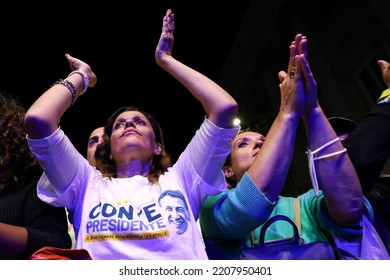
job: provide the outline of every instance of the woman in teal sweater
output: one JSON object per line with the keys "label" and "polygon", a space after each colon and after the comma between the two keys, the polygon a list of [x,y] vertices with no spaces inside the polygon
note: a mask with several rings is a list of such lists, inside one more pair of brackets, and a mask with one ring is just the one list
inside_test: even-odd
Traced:
{"label": "woman in teal sweater", "polygon": [[[308,63],[306,49],[307,43],[306,38],[299,33],[290,47],[290,59],[288,72],[279,72],[281,95],[280,110],[265,140],[264,136],[251,130],[238,134],[232,143],[231,162],[224,169],[225,176],[230,180],[232,188],[216,196],[208,197],[200,214],[200,222],[207,251],[210,259],[239,259],[242,248],[254,246],[249,239],[250,232],[254,233],[253,244],[258,242],[261,225],[271,216],[280,214],[294,218],[293,202],[294,198],[280,197],[280,193],[285,181],[291,161],[298,123],[302,118],[305,125],[308,142],[308,156],[312,177],[313,189],[300,196],[301,235],[306,243],[323,240],[330,241],[332,237],[330,229],[347,240],[353,240],[361,238],[362,229],[360,225],[364,207],[364,199],[358,178],[346,151],[334,132],[317,100],[316,84]],[[265,240],[288,237],[293,235],[291,225],[284,222],[274,224],[267,230]]]}

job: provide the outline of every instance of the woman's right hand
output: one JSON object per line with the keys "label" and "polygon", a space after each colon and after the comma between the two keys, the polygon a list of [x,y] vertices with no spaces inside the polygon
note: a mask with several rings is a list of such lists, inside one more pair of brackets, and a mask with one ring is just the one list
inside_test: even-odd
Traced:
{"label": "woman's right hand", "polygon": [[163,21],[162,32],[158,43],[156,48],[155,55],[156,62],[159,63],[166,56],[172,56],[172,52],[174,40],[175,21],[173,12],[169,9],[168,9],[165,16],[164,15]]}
{"label": "woman's right hand", "polygon": [[281,82],[279,86],[281,95],[280,112],[295,113],[299,118],[304,114],[305,110],[305,95],[303,79],[302,72],[299,60],[298,54],[298,47],[302,36],[300,34],[295,37],[295,39],[290,46],[290,58],[287,72],[281,71],[278,73],[279,79]]}
{"label": "woman's right hand", "polygon": [[96,75],[94,74],[89,65],[81,60],[71,56],[72,55],[66,54],[65,56],[70,66],[72,72],[78,70],[86,74],[89,80],[89,87],[93,87],[96,85],[97,79]]}

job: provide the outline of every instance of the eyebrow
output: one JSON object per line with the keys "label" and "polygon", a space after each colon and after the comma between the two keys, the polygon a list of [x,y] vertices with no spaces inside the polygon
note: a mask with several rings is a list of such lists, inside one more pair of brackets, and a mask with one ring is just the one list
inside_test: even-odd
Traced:
{"label": "eyebrow", "polygon": [[243,138],[236,139],[238,140],[233,143],[236,144],[242,141],[246,141],[250,139],[251,138],[245,137],[241,137]]}
{"label": "eyebrow", "polygon": [[[238,143],[242,141],[247,141],[252,139],[254,138],[248,137],[244,137],[237,139],[237,141],[233,143],[235,144]],[[260,136],[255,138],[256,141],[258,139],[263,141],[267,138],[266,137],[262,135]]]}
{"label": "eyebrow", "polygon": [[142,116],[134,115],[136,116],[130,117],[132,118],[127,118],[123,117],[115,121],[115,123],[120,122],[124,122],[128,120],[129,119],[134,121],[135,120],[145,120],[147,119]]}

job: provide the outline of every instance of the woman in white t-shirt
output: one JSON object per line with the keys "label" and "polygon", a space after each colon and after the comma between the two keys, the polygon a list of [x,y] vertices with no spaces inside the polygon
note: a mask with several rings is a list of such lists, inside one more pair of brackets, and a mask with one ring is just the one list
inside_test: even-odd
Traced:
{"label": "woman in white t-shirt", "polygon": [[114,112],[105,125],[106,140],[98,147],[95,155],[96,167],[92,166],[74,147],[59,126],[61,118],[69,106],[89,87],[96,85],[96,77],[88,64],[69,55],[66,56],[73,72],[46,91],[28,110],[25,120],[30,148],[41,164],[45,172],[38,185],[38,196],[51,205],[68,207],[76,235],[75,248],[83,248],[88,250],[93,259],[208,259],[197,224],[198,214],[207,196],[219,193],[225,188],[225,180],[222,171],[223,163],[230,150],[230,143],[240,128],[232,124],[238,110],[236,101],[223,89],[205,76],[183,64],[171,56],[173,44],[174,14],[169,9],[164,17],[162,32],[156,50],[155,57],[158,64],[185,86],[202,105],[206,112],[206,117],[197,132],[177,161],[171,167],[170,158],[165,150],[161,128],[151,115],[135,107],[123,107]]}

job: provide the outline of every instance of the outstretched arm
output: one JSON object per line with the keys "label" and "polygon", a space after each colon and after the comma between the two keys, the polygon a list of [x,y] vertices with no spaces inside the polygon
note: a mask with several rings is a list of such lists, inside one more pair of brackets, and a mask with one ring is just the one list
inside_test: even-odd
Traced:
{"label": "outstretched arm", "polygon": [[[268,218],[274,208],[274,203],[278,198],[285,181],[289,168],[293,153],[297,127],[305,108],[305,99],[300,68],[295,67],[295,60],[298,53],[296,45],[302,39],[298,35],[290,47],[290,58],[287,77],[285,72],[281,71],[279,75],[281,81],[280,85],[281,101],[279,112],[270,129],[262,146],[257,141],[246,140],[246,136],[234,141],[231,156],[231,167],[236,166],[228,172],[233,172],[238,182],[237,186],[226,192],[225,194],[207,198],[201,214],[201,223],[205,239],[212,238],[224,238],[231,239],[244,237],[252,230],[262,225]],[[248,176],[244,175],[247,170]],[[244,152],[239,152],[241,148]]]}
{"label": "outstretched arm", "polygon": [[172,51],[174,40],[174,31],[175,25],[174,14],[169,8],[163,20],[162,32],[156,49],[155,55],[156,63],[175,78],[192,93],[195,98],[200,101],[206,113],[209,120],[217,126],[225,128],[233,127],[233,119],[237,116],[238,108],[236,101],[220,86],[202,74],[187,66],[176,59],[172,55]]}
{"label": "outstretched arm", "polygon": [[66,57],[70,65],[72,71],[66,79],[60,80],[39,97],[27,111],[25,117],[25,125],[30,139],[43,138],[52,134],[58,127],[62,116],[69,107],[76,101],[77,97],[84,93],[87,88],[95,86],[96,82],[96,76],[92,71],[88,64],[67,54]]}
{"label": "outstretched arm", "polygon": [[271,202],[275,201],[279,196],[286,179],[293,153],[297,127],[304,111],[305,102],[301,77],[300,69],[296,67],[295,57],[297,54],[297,45],[301,39],[298,35],[290,47],[289,75],[286,77],[280,77],[285,73],[280,71],[279,75],[281,82],[280,86],[281,98],[280,110],[269,131],[262,147],[257,155],[255,160],[249,169],[248,174],[258,187]]}
{"label": "outstretched arm", "polygon": [[[356,173],[347,153],[343,152],[344,148],[340,141],[336,141],[313,155],[315,157],[325,157],[314,161],[315,173],[318,180],[318,185],[322,188],[327,209],[332,219],[337,222],[342,223],[353,223],[360,219],[363,211],[363,199],[362,190]],[[304,121],[306,129],[310,151],[314,151],[336,139],[337,136],[324,113],[318,102],[317,97],[316,83],[308,63],[306,50],[307,44],[305,38],[300,45],[299,55],[297,59],[302,71],[305,80],[306,112],[304,116]],[[334,154],[333,156],[328,156]]]}

